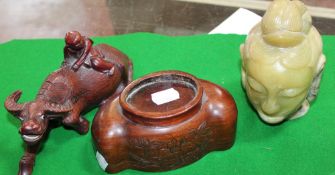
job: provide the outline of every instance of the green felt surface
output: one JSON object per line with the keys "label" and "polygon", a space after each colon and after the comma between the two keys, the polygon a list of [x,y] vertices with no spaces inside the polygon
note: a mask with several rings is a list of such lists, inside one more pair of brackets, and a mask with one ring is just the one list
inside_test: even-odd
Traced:
{"label": "green felt surface", "polygon": [[[279,126],[269,126],[262,123],[249,105],[244,92],[241,86],[239,45],[245,40],[245,36],[229,35],[205,35],[181,37],[170,37],[151,34],[139,33],[126,35],[101,38],[94,38],[95,43],[106,43],[112,45],[126,53],[134,62],[134,79],[138,78],[146,74],[161,70],[181,70],[193,74],[199,78],[205,79],[221,85],[229,91],[235,99],[238,107],[238,127],[235,145],[228,151],[211,153],[195,163],[177,170],[160,173],[148,173],[131,170],[126,170],[118,174],[126,175],[137,174],[162,174],[166,175],[195,174],[207,175],[212,174],[311,174],[335,174],[335,77],[335,36],[323,36],[324,50],[327,61],[319,95],[309,112],[305,117],[285,123]],[[0,100],[2,104],[8,94],[20,88],[23,92],[20,102],[32,100],[44,79],[49,73],[58,68],[62,60],[64,40],[16,40],[0,45]],[[95,158],[95,154],[92,149],[91,134],[80,136],[74,131],[60,127],[52,130],[42,150],[38,155],[34,171],[35,175],[105,174],[100,168]],[[24,151],[23,142],[18,133],[20,122],[9,114],[2,106],[0,112],[0,175],[16,174],[18,169],[18,162]],[[87,114],[86,118],[92,122],[96,109]]]}

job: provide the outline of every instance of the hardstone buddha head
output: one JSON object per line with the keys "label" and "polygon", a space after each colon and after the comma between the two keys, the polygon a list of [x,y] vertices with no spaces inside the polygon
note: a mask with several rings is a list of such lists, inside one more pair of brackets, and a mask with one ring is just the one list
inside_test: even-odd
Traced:
{"label": "hardstone buddha head", "polygon": [[316,30],[311,24],[311,18],[304,5],[300,1],[280,0],[275,0],[270,6],[260,23],[254,27],[248,36],[245,45],[241,45],[242,65],[242,82],[251,103],[256,110],[263,121],[270,124],[277,124],[289,118],[294,118],[304,115],[308,110],[310,101],[314,99],[318,91],[321,75],[325,60],[322,54],[322,43],[321,38]]}

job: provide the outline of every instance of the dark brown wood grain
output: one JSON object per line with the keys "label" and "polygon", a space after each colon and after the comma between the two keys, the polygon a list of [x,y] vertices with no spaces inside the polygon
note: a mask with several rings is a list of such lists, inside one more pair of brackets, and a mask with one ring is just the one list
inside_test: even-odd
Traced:
{"label": "dark brown wood grain", "polygon": [[[147,171],[164,171],[178,168],[192,163],[198,160],[211,151],[229,149],[233,144],[235,139],[237,116],[237,110],[235,102],[231,95],[224,89],[219,86],[207,81],[198,79],[191,75],[177,71],[167,71],[151,74],[135,81],[126,87],[119,98],[109,101],[101,107],[94,119],[92,126],[92,133],[97,153],[103,156],[108,165],[104,171],[114,173],[127,169],[133,169]],[[188,88],[184,89],[179,89],[180,99],[165,104],[155,109],[149,100],[134,100],[138,95],[141,97],[148,97],[153,92],[152,87],[157,87],[156,92],[164,89],[180,87],[180,85]]]}
{"label": "dark brown wood grain", "polygon": [[[60,120],[66,126],[73,128],[80,134],[86,134],[89,129],[89,123],[86,119],[82,117],[83,113],[98,105],[108,98],[114,98],[119,95],[126,85],[132,81],[132,63],[128,57],[113,47],[103,44],[92,46],[93,42],[85,36],[81,36],[79,32],[69,32],[66,36],[66,45],[64,49],[64,61],[59,69],[51,73],[44,81],[35,99],[35,100],[21,104],[17,103],[21,95],[22,91],[16,91],[6,99],[5,106],[7,110],[22,121],[19,131],[27,147],[26,151],[20,162],[19,169],[19,174],[26,175],[31,174],[35,161],[35,157],[41,143],[47,132],[49,121],[53,119]],[[81,64],[76,64],[79,60]],[[69,38],[70,34],[74,36]],[[75,69],[72,65],[76,65]]]}

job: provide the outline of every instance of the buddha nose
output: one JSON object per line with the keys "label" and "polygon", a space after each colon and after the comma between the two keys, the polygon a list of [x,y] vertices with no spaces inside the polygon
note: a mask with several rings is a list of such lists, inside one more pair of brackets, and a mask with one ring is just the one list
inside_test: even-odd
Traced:
{"label": "buddha nose", "polygon": [[21,127],[19,132],[22,134],[39,134],[41,130],[41,128],[40,124],[32,120],[31,120],[24,122]]}
{"label": "buddha nose", "polygon": [[266,99],[261,105],[261,108],[264,113],[268,115],[272,115],[278,112],[280,108],[279,104],[278,104],[277,100],[276,100],[272,98],[268,98],[270,99]]}

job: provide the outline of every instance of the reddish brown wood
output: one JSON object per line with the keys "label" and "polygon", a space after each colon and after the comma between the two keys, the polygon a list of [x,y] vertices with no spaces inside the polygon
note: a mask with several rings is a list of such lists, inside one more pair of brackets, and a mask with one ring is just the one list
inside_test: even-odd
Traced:
{"label": "reddish brown wood", "polygon": [[[86,111],[99,104],[108,98],[114,98],[119,95],[124,88],[132,79],[132,62],[123,53],[112,47],[104,44],[100,44],[92,47],[92,41],[89,38],[82,36],[77,32],[69,32],[66,36],[66,45],[64,49],[64,62],[60,68],[48,76],[42,85],[34,101],[28,102],[21,104],[17,103],[21,95],[21,91],[16,91],[6,99],[5,106],[7,110],[22,121],[22,124],[19,131],[24,141],[27,145],[26,151],[20,162],[19,173],[26,175],[31,174],[35,160],[35,156],[40,146],[42,138],[46,135],[50,119],[60,119],[64,125],[74,128],[79,134],[86,134],[89,129],[89,122],[81,116]],[[72,42],[67,38],[74,33],[77,38],[76,42]],[[99,60],[93,67],[91,63],[97,59]],[[72,67],[79,61],[83,61],[74,68]],[[88,46],[87,42],[91,42]]]}
{"label": "reddish brown wood", "polygon": [[[119,98],[109,101],[101,107],[94,119],[92,126],[92,134],[96,148],[100,166],[104,169],[104,159],[108,164],[104,171],[111,173],[115,173],[127,169],[134,169],[146,171],[162,171],[174,169],[187,165],[199,159],[211,151],[228,149],[233,145],[235,138],[237,115],[237,110],[235,102],[232,96],[224,89],[219,86],[207,81],[198,79],[191,75],[177,71],[166,71],[148,75],[133,82],[124,89]],[[152,93],[167,89],[174,88],[180,93],[180,99],[157,106],[150,99]]]}

